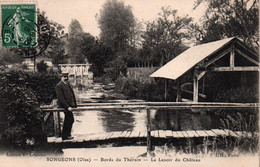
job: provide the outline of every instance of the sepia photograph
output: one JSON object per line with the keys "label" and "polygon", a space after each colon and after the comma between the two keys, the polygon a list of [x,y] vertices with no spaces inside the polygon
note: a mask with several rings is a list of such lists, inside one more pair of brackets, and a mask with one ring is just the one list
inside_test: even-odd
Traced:
{"label": "sepia photograph", "polygon": [[217,167],[221,166],[252,167],[259,167],[259,0],[52,0],[0,0],[1,9],[0,14],[1,21],[0,74],[0,166],[7,167],[107,167],[143,166],[160,167]]}

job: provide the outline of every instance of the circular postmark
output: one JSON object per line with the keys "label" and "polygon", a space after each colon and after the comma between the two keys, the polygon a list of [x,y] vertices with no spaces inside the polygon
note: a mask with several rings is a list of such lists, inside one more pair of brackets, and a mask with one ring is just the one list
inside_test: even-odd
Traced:
{"label": "circular postmark", "polygon": [[43,15],[40,14],[40,12],[36,12],[35,6],[25,5],[7,5],[2,8],[2,47],[11,47],[15,48],[19,55],[23,57],[34,57],[41,54],[48,46],[50,42],[51,37],[51,33],[50,26],[48,22]]}

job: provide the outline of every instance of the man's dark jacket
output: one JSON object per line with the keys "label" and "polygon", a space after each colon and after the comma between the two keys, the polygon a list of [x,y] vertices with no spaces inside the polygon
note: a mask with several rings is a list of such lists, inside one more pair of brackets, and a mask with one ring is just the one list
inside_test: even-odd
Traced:
{"label": "man's dark jacket", "polygon": [[62,81],[60,81],[56,86],[56,88],[55,88],[58,101],[58,106],[62,108],[65,108],[66,110],[70,107],[77,107],[75,95],[73,91],[73,90],[69,84],[66,84]]}

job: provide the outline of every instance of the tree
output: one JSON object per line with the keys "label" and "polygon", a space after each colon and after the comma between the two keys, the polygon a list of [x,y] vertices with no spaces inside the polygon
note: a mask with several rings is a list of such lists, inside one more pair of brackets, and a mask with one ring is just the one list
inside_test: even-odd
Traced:
{"label": "tree", "polygon": [[105,72],[104,70],[107,66],[108,68],[108,62],[110,62],[112,60],[113,54],[110,48],[104,45],[103,42],[97,39],[96,39],[94,44],[91,50],[87,55],[88,62],[92,64],[91,66],[91,70],[92,70],[95,76],[100,76],[104,74]]}
{"label": "tree", "polygon": [[95,38],[91,34],[87,33],[84,32],[81,25],[80,24],[76,19],[73,19],[70,24],[69,26],[68,43],[68,48],[69,56],[71,60],[72,63],[86,63],[86,59],[93,46],[95,42]]}
{"label": "tree", "polygon": [[52,63],[56,65],[61,64],[63,64],[67,62],[68,55],[65,53],[66,35],[64,32],[64,26],[62,26],[62,25],[52,21],[49,21],[51,33],[51,38],[50,43],[48,47],[44,53],[47,57],[51,57],[52,59]]}
{"label": "tree", "polygon": [[98,23],[101,30],[100,38],[104,43],[104,44],[112,49],[112,51],[117,52],[115,53],[122,52],[120,53],[125,52],[125,51],[129,45],[129,44],[133,29],[135,26],[135,20],[130,6],[126,6],[125,7],[124,2],[116,0],[107,0],[105,4],[104,3],[103,8],[100,12],[100,16],[98,19]]}
{"label": "tree", "polygon": [[17,54],[15,54],[15,52],[11,50],[9,49],[11,48],[0,48],[0,65],[3,65],[16,63],[20,63],[22,62],[22,58]]}
{"label": "tree", "polygon": [[171,7],[163,7],[158,19],[152,22],[148,22],[146,26],[146,30],[143,36],[144,41],[143,42],[143,46],[142,55],[145,56],[146,61],[149,62],[162,65],[164,64],[176,56],[186,48],[183,44],[183,39],[189,39],[190,37],[188,32],[188,28],[192,20],[191,18],[187,17],[181,17],[177,16],[177,11],[169,8]]}
{"label": "tree", "polygon": [[202,2],[207,3],[208,7],[205,13],[203,24],[202,26],[194,25],[196,37],[202,43],[208,42],[234,36],[240,37],[246,44],[257,52],[258,52],[259,42],[259,34],[258,30],[259,24],[259,14],[258,16],[259,8],[259,4],[258,0],[220,0],[222,1],[216,0],[197,0],[195,4],[195,8],[201,4]]}

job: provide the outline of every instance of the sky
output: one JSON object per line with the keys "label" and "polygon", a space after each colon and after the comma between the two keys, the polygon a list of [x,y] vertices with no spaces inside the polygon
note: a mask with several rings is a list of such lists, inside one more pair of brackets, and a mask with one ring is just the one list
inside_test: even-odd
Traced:
{"label": "sky", "polygon": [[[100,32],[97,21],[96,15],[99,14],[102,7],[106,0],[37,0],[38,7],[41,11],[45,11],[47,16],[49,19],[65,26],[65,32],[67,32],[70,23],[72,19],[77,19],[80,23],[84,31],[93,35],[98,36]],[[122,0],[125,5],[129,5],[132,7],[132,11],[135,17],[140,21],[151,21],[156,19],[162,7],[170,5],[171,9],[175,9],[179,12],[177,14],[180,16],[185,16],[187,15],[194,18],[194,21],[198,22],[200,17],[204,14],[205,10],[205,6],[201,5],[195,10],[193,10],[194,0]]]}

